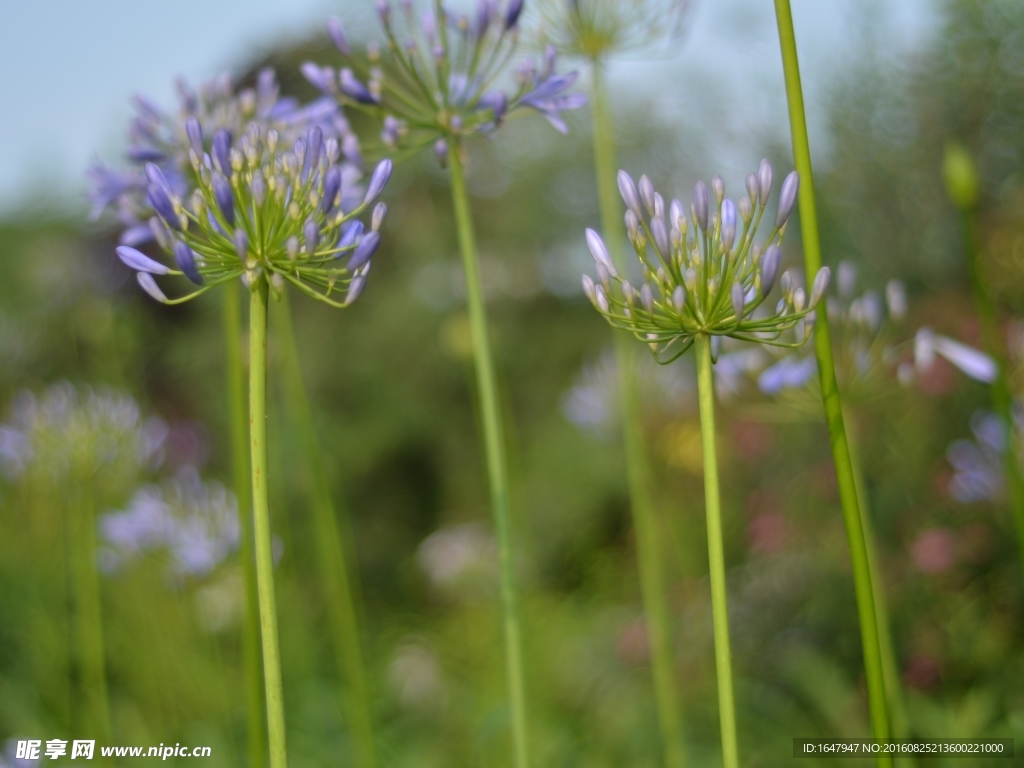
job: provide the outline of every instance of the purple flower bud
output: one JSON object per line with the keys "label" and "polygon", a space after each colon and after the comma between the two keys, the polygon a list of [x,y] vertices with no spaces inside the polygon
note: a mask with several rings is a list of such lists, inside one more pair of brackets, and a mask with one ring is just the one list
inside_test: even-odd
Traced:
{"label": "purple flower bud", "polygon": [[226,129],[219,129],[214,135],[212,145],[212,153],[215,160],[219,166],[219,170],[226,176],[230,175],[232,170],[230,161],[231,139],[231,133]]}
{"label": "purple flower bud", "polygon": [[129,267],[139,272],[143,272],[162,275],[168,274],[169,270],[166,266],[152,259],[134,248],[127,246],[120,246],[116,248],[116,252],[121,261]]}
{"label": "purple flower bud", "polygon": [[[351,248],[362,234],[364,230],[364,224],[358,220],[353,220],[347,224],[337,246],[338,249],[344,249]],[[342,254],[338,253],[335,258],[340,258]]]}
{"label": "purple flower bud", "polygon": [[707,185],[701,180],[695,185],[694,192],[693,207],[696,217],[696,223],[700,230],[707,231],[708,221],[709,197]]}
{"label": "purple flower bud", "polygon": [[319,162],[323,145],[323,132],[320,126],[314,125],[307,130],[306,139],[306,149],[301,177],[302,182],[305,183],[309,176],[312,170],[314,170]]}
{"label": "purple flower bud", "polygon": [[587,228],[585,231],[585,238],[589,249],[594,259],[599,262],[603,263],[611,275],[617,274],[607,248],[599,234],[593,229]]}
{"label": "purple flower bud", "polygon": [[442,168],[446,167],[448,162],[448,146],[446,140],[442,139],[438,139],[435,143],[433,148],[435,156],[439,164]]}
{"label": "purple flower bud", "polygon": [[686,292],[682,285],[678,285],[674,290],[672,296],[673,304],[677,312],[681,315],[685,307]]}
{"label": "purple flower bud", "polygon": [[639,221],[635,213],[631,210],[627,210],[624,217],[626,227],[631,241],[635,241],[639,233]]}
{"label": "purple flower bud", "polygon": [[643,214],[637,188],[631,176],[623,170],[619,170],[617,177],[618,187],[622,198],[628,209],[634,212],[638,219],[643,219]]}
{"label": "purple flower bud", "polygon": [[379,246],[381,239],[379,232],[371,231],[363,236],[355,250],[347,265],[347,269],[351,272],[355,271],[365,264],[372,256]]}
{"label": "purple flower bud", "polygon": [[393,166],[391,159],[385,159],[378,164],[373,174],[362,204],[367,205],[377,198],[381,193],[391,177]]}
{"label": "purple flower bud", "polygon": [[377,12],[382,24],[386,27],[389,23],[391,14],[391,7],[387,0],[377,0]]}
{"label": "purple flower bud", "polygon": [[157,184],[150,184],[147,191],[147,197],[151,206],[164,221],[167,225],[176,230],[181,230],[181,225],[173,203],[167,191]]}
{"label": "purple flower bud", "polygon": [[717,335],[712,335],[709,343],[710,351],[710,355],[713,363],[717,363],[721,349],[721,336]]}
{"label": "purple flower bud", "polygon": [[201,126],[197,118],[190,116],[186,121],[186,133],[192,148],[200,158],[204,152],[203,135]]}
{"label": "purple flower bud", "polygon": [[678,227],[681,229],[683,225],[680,221],[685,219],[685,212],[681,202],[677,199],[673,199],[670,204],[669,213],[669,224],[674,227]]}
{"label": "purple flower bud", "polygon": [[523,0],[510,0],[510,3],[506,11],[505,18],[505,29],[510,30],[516,26],[523,8]]}
{"label": "purple flower bud", "polygon": [[262,207],[266,199],[266,194],[267,190],[265,178],[261,170],[256,170],[253,174],[253,178],[250,187],[254,203],[258,207]]}
{"label": "purple flower bud", "polygon": [[377,100],[366,87],[366,86],[357,79],[350,68],[345,68],[340,71],[339,78],[339,85],[342,92],[357,102],[365,104],[376,104]]}
{"label": "purple flower bud", "polygon": [[712,188],[718,202],[721,203],[724,197],[725,191],[725,185],[723,179],[718,175],[714,175],[712,182]]}
{"label": "purple flower bud", "polygon": [[320,205],[321,212],[325,214],[329,213],[335,206],[342,182],[342,175],[339,166],[332,166],[326,173],[324,177],[323,190],[323,195]]}
{"label": "purple flower bud", "polygon": [[349,306],[357,300],[365,288],[366,282],[366,276],[361,274],[353,278],[349,285],[346,295],[344,305]]}
{"label": "purple flower bud", "polygon": [[158,162],[167,158],[162,151],[151,147],[141,146],[131,146],[126,153],[129,160],[134,163],[145,162]]}
{"label": "purple flower bud", "polygon": [[249,243],[247,234],[243,229],[237,228],[234,233],[233,240],[237,256],[241,261],[245,262],[248,257],[248,247]]}
{"label": "purple flower bud", "polygon": [[167,299],[166,295],[160,289],[151,275],[147,272],[138,272],[136,276],[137,281],[141,288],[149,295],[160,303],[166,303]]}
{"label": "purple flower bud", "polygon": [[380,201],[375,207],[372,214],[371,223],[371,229],[374,231],[378,231],[382,225],[387,213],[388,209],[386,204]]}
{"label": "purple flower bud", "polygon": [[762,206],[766,205],[772,189],[773,173],[771,165],[767,159],[763,159],[759,165],[758,174],[759,200]]}
{"label": "purple flower bud", "polygon": [[593,280],[589,275],[584,274],[582,277],[582,285],[585,294],[592,303],[596,306],[595,287]]}
{"label": "purple flower bud", "polygon": [[234,225],[235,218],[234,211],[234,201],[233,192],[230,183],[220,174],[214,173],[212,177],[212,184],[215,198],[219,208],[224,218],[228,225]]}
{"label": "purple flower bud", "polygon": [[752,208],[749,196],[744,195],[740,200],[738,207],[739,209],[739,213],[744,222],[749,222],[752,216]]}
{"label": "purple flower bud", "polygon": [[194,283],[201,286],[205,282],[197,267],[194,254],[190,248],[182,241],[175,241],[173,248],[175,260],[180,270]]}
{"label": "purple flower bud", "polygon": [[759,189],[760,191],[758,176],[752,172],[747,174],[745,181],[745,184],[749,199],[752,204],[756,204],[759,196]]}
{"label": "purple flower bud", "polygon": [[781,260],[781,251],[778,245],[770,245],[761,259],[761,290],[762,296],[767,296],[772,289],[777,275]]}
{"label": "purple flower bud", "polygon": [[162,170],[154,163],[148,162],[145,167],[145,172],[147,179],[150,183],[158,185],[168,196],[172,195],[173,191]]}
{"label": "purple flower bud", "polygon": [[351,50],[346,39],[341,21],[336,17],[332,17],[328,19],[327,26],[328,32],[331,39],[338,51],[347,56],[351,56]]}
{"label": "purple flower bud", "polygon": [[655,191],[652,183],[646,175],[642,175],[639,180],[638,187],[639,195],[642,202],[647,211],[649,216],[655,216],[655,206],[654,201]]}
{"label": "purple flower bud", "polygon": [[334,73],[332,69],[328,67],[321,67],[312,62],[305,62],[300,67],[300,71],[307,81],[318,90],[324,93],[330,94],[333,90],[334,80]]}
{"label": "purple flower bud", "polygon": [[643,306],[648,314],[653,314],[654,308],[653,292],[649,284],[645,282],[640,290],[640,299]]}
{"label": "purple flower bud", "polygon": [[303,229],[305,245],[307,253],[312,256],[315,252],[319,243],[319,226],[315,219],[310,218],[306,222]]}
{"label": "purple flower bud", "polygon": [[745,292],[743,286],[740,282],[735,282],[732,286],[730,296],[737,322],[742,321],[745,304]]}
{"label": "purple flower bud", "polygon": [[602,286],[596,285],[594,289],[596,303],[597,307],[601,312],[606,313],[610,312],[610,305],[604,290]]}
{"label": "purple flower bud", "polygon": [[776,221],[776,227],[781,228],[787,221],[791,213],[796,200],[799,184],[799,174],[795,171],[791,171],[786,177],[784,181],[780,192],[779,205]]}
{"label": "purple flower bud", "polygon": [[722,204],[722,211],[721,238],[722,244],[726,251],[730,251],[735,240],[736,234],[736,209],[735,205],[731,199],[725,199]]}
{"label": "purple flower bud", "polygon": [[650,223],[651,231],[655,245],[662,256],[667,260],[671,254],[668,233],[663,218],[653,218]]}
{"label": "purple flower bud", "polygon": [[822,266],[819,270],[813,282],[810,306],[817,306],[824,296],[829,284],[830,278],[830,269],[826,266]]}

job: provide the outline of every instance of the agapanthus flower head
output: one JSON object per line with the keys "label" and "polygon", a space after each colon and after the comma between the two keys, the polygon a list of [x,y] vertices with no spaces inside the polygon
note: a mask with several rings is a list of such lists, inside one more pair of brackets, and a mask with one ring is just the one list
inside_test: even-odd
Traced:
{"label": "agapanthus flower head", "polygon": [[352,55],[338,20],[332,20],[328,31],[345,60],[340,70],[306,62],[301,70],[311,84],[343,105],[373,115],[381,121],[381,142],[385,153],[409,155],[431,146],[439,154],[437,143],[480,132],[491,132],[517,111],[527,107],[542,113],[560,132],[567,132],[560,112],[582,106],[586,98],[570,91],[577,74],[556,75],[554,47],[545,54],[542,63],[524,62],[513,76],[507,68],[517,49],[523,0],[480,0],[471,14],[457,14],[435,1],[422,13],[409,1],[402,2],[397,10],[383,0],[378,3],[378,14],[386,42],[386,55],[372,43],[364,56]]}
{"label": "agapanthus flower head", "polygon": [[136,247],[153,239],[152,219],[154,208],[148,194],[150,179],[145,167],[152,162],[161,172],[171,194],[185,196],[197,182],[191,155],[218,157],[228,163],[223,136],[237,142],[252,122],[260,125],[264,133],[272,129],[278,132],[282,145],[291,146],[312,125],[318,125],[325,135],[337,139],[348,164],[344,175],[343,206],[349,208],[357,203],[360,191],[356,183],[362,171],[358,140],[351,131],[342,111],[333,100],[325,98],[303,106],[294,99],[280,96],[273,69],[266,68],[257,74],[255,87],[236,87],[230,75],[225,74],[194,87],[180,79],[177,84],[178,102],[175,108],[166,111],[142,96],[134,99],[135,115],[128,130],[127,169],[118,170],[96,162],[88,171],[93,218],[109,209],[114,210],[124,227],[121,244]]}
{"label": "agapanthus flower head", "polygon": [[613,54],[629,52],[676,37],[682,33],[690,4],[688,0],[543,0],[540,5],[536,35],[543,44],[553,44],[562,52],[591,59],[600,59]]}
{"label": "agapanthus flower head", "polygon": [[177,576],[203,576],[209,573],[237,547],[239,539],[237,504],[232,494],[219,483],[203,481],[195,467],[185,466],[180,469],[174,478],[160,485],[146,485],[136,492],[125,510],[103,514],[98,523],[104,544],[103,561],[108,570],[113,570],[141,555],[165,549],[170,556],[172,573]]}
{"label": "agapanthus flower head", "polygon": [[1008,436],[1007,424],[995,413],[978,411],[970,419],[974,440],[964,438],[953,441],[947,449],[946,457],[953,470],[948,489],[952,497],[963,504],[984,501],[1003,502],[1005,494],[1006,452],[1010,439],[1019,445],[1024,425],[1024,414],[1016,403],[1012,433]]}
{"label": "agapanthus flower head", "polygon": [[[253,121],[236,142],[225,128],[213,135],[212,154],[189,151],[195,184],[185,196],[178,193],[157,164],[146,165],[147,197],[156,215],[150,222],[157,241],[174,266],[156,260],[127,245],[116,249],[120,260],[136,271],[139,285],[157,301],[174,304],[187,300],[218,284],[241,277],[249,286],[265,275],[276,291],[287,281],[303,292],[336,307],[349,305],[362,293],[373,255],[380,243],[380,232],[355,218],[371,208],[391,176],[391,162],[385,159],[376,168],[363,198],[351,209],[344,208],[342,196],[346,166],[337,137],[326,137],[320,125],[309,125],[303,135],[287,145],[278,131]],[[199,288],[180,298],[168,300],[153,275],[183,275]]]}
{"label": "agapanthus flower head", "polygon": [[789,348],[801,346],[809,336],[814,314],[829,284],[830,271],[824,266],[814,278],[810,292],[799,286],[791,273],[785,271],[779,280],[782,295],[772,311],[764,306],[779,274],[782,241],[796,198],[798,175],[792,171],[782,184],[776,218],[765,240],[756,239],[770,193],[770,166],[765,162],[768,189],[763,189],[755,173],[748,176],[747,192],[738,205],[725,196],[725,184],[717,175],[712,183],[713,201],[705,182],[697,182],[689,212],[678,199],[667,204],[645,175],[637,184],[625,171],[619,171],[619,190],[626,205],[625,224],[639,262],[642,283],[637,288],[617,270],[602,239],[594,230],[586,230],[586,242],[595,260],[596,282],[588,275],[583,276],[583,289],[594,305],[613,327],[625,330],[650,345],[658,362],[668,363],[687,351],[699,333],[710,336],[715,359],[723,337]]}

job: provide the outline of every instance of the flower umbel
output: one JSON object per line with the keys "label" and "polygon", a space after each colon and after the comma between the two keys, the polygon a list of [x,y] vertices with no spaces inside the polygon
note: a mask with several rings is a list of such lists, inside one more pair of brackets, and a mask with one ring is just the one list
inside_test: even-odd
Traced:
{"label": "flower umbel", "polygon": [[419,14],[411,1],[405,0],[396,14],[385,0],[376,6],[388,49],[386,58],[375,44],[368,46],[366,59],[353,55],[335,18],[328,24],[332,39],[347,61],[339,71],[308,62],[301,69],[313,85],[345,106],[371,114],[382,121],[381,142],[387,150],[409,155],[431,146],[443,163],[450,138],[491,131],[520,108],[529,107],[543,114],[559,132],[567,132],[560,111],[578,108],[586,102],[582,95],[567,92],[576,80],[577,74],[555,75],[555,50],[549,48],[540,67],[529,61],[519,67],[515,85],[510,91],[504,81],[507,67],[517,48],[523,0],[510,0],[503,9],[496,0],[479,0],[472,16],[453,14],[436,1],[430,10]]}
{"label": "flower umbel", "polygon": [[[637,185],[625,171],[619,171],[619,189],[627,208],[625,220],[630,239],[639,260],[643,283],[638,289],[616,271],[604,242],[594,230],[587,230],[586,241],[595,260],[597,282],[585,274],[582,285],[589,299],[612,326],[627,331],[650,345],[659,364],[673,361],[689,349],[698,334],[709,335],[716,349],[722,336],[781,347],[796,348],[808,339],[816,308],[828,287],[830,271],[824,266],[815,277],[809,296],[787,271],[779,281],[783,295],[771,314],[761,309],[776,280],[781,260],[781,244],[795,200],[799,181],[796,172],[789,173],[782,185],[776,218],[766,241],[754,240],[771,193],[772,171],[767,161],[762,161],[759,172],[747,174],[746,192],[738,204],[725,197],[725,184],[717,175],[711,184],[717,207],[709,212],[709,189],[703,181],[697,183],[688,216],[680,201],[672,200],[668,207],[645,175]],[[783,333],[796,329],[795,340],[783,340]]]}
{"label": "flower umbel", "polygon": [[538,37],[542,40],[550,41],[561,51],[595,60],[614,53],[631,51],[677,35],[681,32],[689,5],[688,0],[547,0],[540,4]]}

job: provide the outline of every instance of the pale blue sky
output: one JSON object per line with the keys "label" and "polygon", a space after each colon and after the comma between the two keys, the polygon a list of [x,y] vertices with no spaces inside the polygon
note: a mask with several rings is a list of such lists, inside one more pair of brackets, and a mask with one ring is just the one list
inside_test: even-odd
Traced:
{"label": "pale blue sky", "polygon": [[[0,212],[11,209],[26,191],[47,192],[58,201],[80,198],[83,172],[93,156],[117,160],[129,111],[128,98],[142,92],[165,104],[172,98],[174,77],[199,80],[245,62],[275,43],[320,29],[327,16],[336,12],[357,27],[368,20],[372,0],[87,0],[37,0],[7,4],[0,17],[0,99],[4,116],[0,126]],[[771,0],[694,0],[691,29],[678,55],[656,64],[625,62],[614,71],[613,84],[661,92],[667,114],[710,101],[737,107],[723,110],[715,120],[725,142],[754,126],[777,125],[784,131],[785,114]],[[854,53],[862,18],[872,17],[883,48],[901,50],[920,44],[931,33],[933,0],[792,0],[806,83],[812,98]],[[828,146],[819,119],[812,113],[820,146]]]}

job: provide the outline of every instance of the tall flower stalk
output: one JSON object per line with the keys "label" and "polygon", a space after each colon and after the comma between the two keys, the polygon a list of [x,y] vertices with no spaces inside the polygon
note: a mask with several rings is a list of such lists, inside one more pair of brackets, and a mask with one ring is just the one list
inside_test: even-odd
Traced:
{"label": "tall flower stalk", "polygon": [[[386,208],[376,206],[369,229],[356,217],[366,211],[380,194],[392,174],[390,160],[377,166],[364,196],[354,207],[347,202],[345,171],[341,142],[315,122],[290,143],[265,120],[254,119],[237,138],[229,128],[217,128],[209,142],[198,117],[189,115],[183,129],[188,138],[191,173],[177,188],[155,162],[145,165],[146,199],[154,214],[146,225],[175,266],[171,267],[126,244],[117,248],[117,256],[135,272],[139,286],[155,300],[172,306],[188,301],[219,285],[239,280],[249,288],[249,432],[256,578],[259,607],[270,768],[284,768],[287,763],[283,694],[273,575],[267,469],[266,411],[267,315],[270,292],[280,296],[288,282],[312,298],[338,308],[350,306],[364,290],[372,258],[380,242],[380,229]],[[191,292],[176,298],[168,298],[153,276],[184,276],[195,286]]]}
{"label": "tall flower stalk", "polygon": [[781,261],[781,244],[800,183],[796,172],[790,174],[782,185],[774,224],[764,242],[755,240],[772,188],[772,168],[765,160],[757,172],[746,177],[746,193],[738,205],[726,197],[724,180],[716,176],[711,183],[717,205],[712,213],[709,189],[702,181],[697,183],[688,215],[680,201],[673,199],[668,207],[645,175],[636,184],[624,170],[618,173],[618,188],[626,205],[625,224],[638,259],[643,282],[638,289],[618,271],[602,238],[593,229],[586,232],[587,244],[595,260],[597,281],[584,274],[583,288],[590,301],[612,327],[628,332],[651,348],[656,361],[667,365],[696,346],[710,576],[722,754],[725,768],[738,768],[739,760],[728,615],[727,592],[715,431],[713,365],[717,359],[722,337],[795,349],[806,341],[831,275],[826,267],[816,273],[810,295],[786,271],[780,279],[782,295],[773,312],[764,305],[773,288]]}
{"label": "tall flower stalk", "polygon": [[381,122],[379,150],[403,159],[429,148],[450,173],[453,211],[464,271],[490,495],[498,549],[506,672],[511,718],[513,762],[517,768],[527,768],[530,763],[526,685],[515,575],[508,473],[495,367],[490,345],[471,210],[466,185],[466,139],[476,134],[492,134],[514,112],[526,107],[542,113],[560,133],[568,130],[559,113],[582,105],[583,97],[566,92],[575,81],[575,73],[565,76],[555,75],[555,50],[549,49],[540,68],[527,61],[519,67],[513,92],[505,93],[502,81],[517,50],[522,0],[511,0],[503,9],[493,0],[480,0],[472,16],[452,14],[437,0],[422,14],[407,0],[396,10],[385,0],[376,5],[388,53],[385,57],[376,43],[368,44],[365,57],[353,55],[340,22],[333,18],[327,26],[335,46],[346,59],[340,71],[308,62],[301,69],[311,84],[346,107],[367,113]]}
{"label": "tall flower stalk", "polygon": [[288,401],[294,426],[309,474],[311,502],[321,586],[324,590],[328,626],[339,672],[344,675],[348,687],[341,703],[347,714],[355,746],[356,764],[362,768],[374,768],[378,763],[374,739],[370,692],[364,665],[356,600],[357,586],[354,570],[347,562],[345,542],[351,540],[349,536],[343,536],[329,487],[323,453],[317,439],[313,413],[303,379],[293,327],[288,292],[283,290],[278,307],[273,313],[272,323],[281,353],[281,364]]}
{"label": "tall flower stalk", "polygon": [[1009,382],[1004,341],[1001,337],[996,303],[982,272],[981,259],[981,244],[976,222],[980,183],[974,162],[964,148],[951,144],[947,149],[944,165],[944,174],[949,198],[959,211],[962,233],[975,309],[981,325],[983,343],[986,351],[996,362],[997,372],[990,389],[993,409],[1003,423],[1007,439],[1003,457],[1007,482],[1010,509],[1017,535],[1022,567],[1024,567],[1024,482],[1016,440],[1013,439],[1015,423],[1013,408],[1014,401]]}
{"label": "tall flower stalk", "polygon": [[[874,738],[889,739],[890,725],[876,613],[871,566],[836,377],[828,324],[823,322],[817,330],[814,342],[821,393],[827,422],[851,559],[868,691],[870,719]],[[792,15],[789,0],[774,0],[785,79],[795,164],[804,181],[800,193],[801,225],[805,266],[809,274],[821,267],[821,256],[810,154]],[[887,768],[893,765],[890,755],[880,753],[876,759],[877,765]]]}

